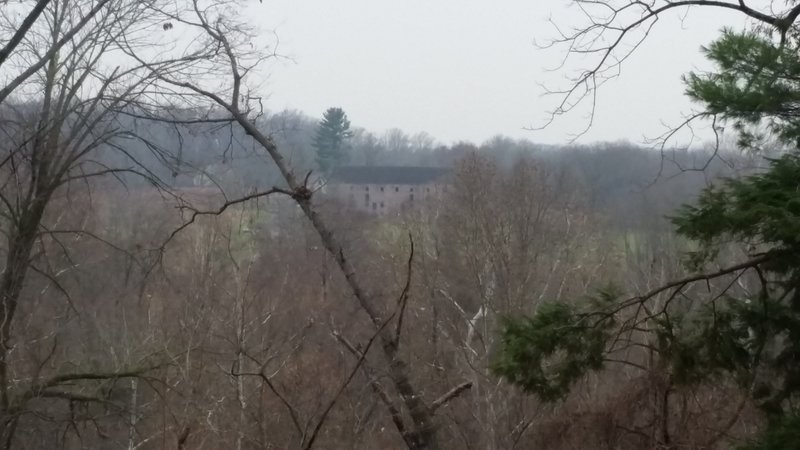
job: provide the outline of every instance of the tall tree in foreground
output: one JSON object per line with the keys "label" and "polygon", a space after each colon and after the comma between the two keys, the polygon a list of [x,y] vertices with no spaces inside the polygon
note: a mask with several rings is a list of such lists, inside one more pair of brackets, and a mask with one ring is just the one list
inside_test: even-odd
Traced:
{"label": "tall tree in foreground", "polygon": [[[160,116],[169,93],[157,85],[159,72],[177,70],[206,72],[217,51],[213,48],[182,51],[175,36],[159,32],[175,2],[115,0],[56,0],[38,3],[29,15],[0,14],[0,35],[13,37],[3,48],[5,62],[0,73],[0,180],[0,253],[3,259],[0,274],[0,449],[29,441],[42,422],[82,424],[102,414],[95,409],[135,402],[135,396],[111,399],[106,388],[124,378],[135,382],[164,361],[150,349],[131,345],[122,352],[106,343],[99,352],[80,351],[103,338],[102,334],[73,324],[92,297],[76,293],[90,291],[80,276],[101,253],[78,257],[77,243],[90,239],[122,255],[136,268],[142,254],[118,242],[112,244],[109,230],[94,228],[74,213],[91,208],[103,190],[97,183],[106,178],[169,190],[168,184],[155,172],[176,170],[178,156],[132,124],[137,116]],[[140,50],[139,58],[123,54],[122,44]]]}
{"label": "tall tree in foreground", "polygon": [[[262,131],[258,122],[260,102],[257,92],[248,90],[247,77],[267,56],[249,44],[257,39],[251,27],[234,14],[238,0],[210,4],[195,0],[193,9],[171,18],[180,25],[203,34],[196,42],[200,47],[220,49],[214,61],[225,61],[226,73],[218,71],[211,77],[192,76],[192,70],[157,74],[158,81],[179,91],[186,100],[224,110],[226,119],[232,120],[269,156],[282,176],[284,185],[251,195],[250,199],[274,194],[288,197],[299,207],[335,264],[373,334],[371,339],[359,348],[352,346],[357,357],[354,368],[358,368],[366,358],[372,343],[381,351],[386,378],[387,389],[377,382],[370,385],[391,417],[394,426],[408,448],[417,450],[439,448],[436,415],[449,401],[469,388],[469,383],[437,394],[438,398],[430,398],[422,392],[412,376],[407,357],[401,351],[402,325],[409,289],[403,289],[399,296],[391,299],[367,289],[366,276],[356,269],[342,240],[319,210],[319,206],[314,200],[314,192],[309,186],[310,172],[303,176],[295,173],[281,148],[277,146],[271,135]],[[320,419],[312,433],[305,437],[302,447],[307,450],[313,446],[325,421]],[[343,112],[333,114],[332,118],[339,117],[338,128],[342,142],[349,134],[349,125]],[[128,48],[127,53],[136,54],[136,48]],[[328,405],[334,407],[335,397]],[[220,89],[221,80],[227,81]]]}
{"label": "tall tree in foreground", "polygon": [[[41,15],[51,0],[38,0],[33,6],[32,8],[20,25],[10,38],[0,49],[0,67],[4,63],[30,30],[33,25]],[[5,5],[8,1],[1,1],[0,5]]]}
{"label": "tall tree in foreground", "polygon": [[320,170],[324,173],[328,173],[334,168],[349,161],[349,149],[348,140],[354,135],[350,128],[350,122],[342,108],[333,107],[326,110],[323,115],[323,119],[319,124],[314,139],[313,145],[316,151],[316,160]]}
{"label": "tall tree in foreground", "polygon": [[[508,318],[500,331],[503,343],[493,363],[494,373],[547,401],[563,400],[584,375],[618,363],[634,366],[661,380],[659,406],[662,410],[653,444],[663,448],[676,448],[681,442],[668,418],[676,391],[723,383],[736,384],[764,413],[767,424],[764,435],[747,448],[799,448],[796,401],[800,398],[800,187],[800,64],[797,19],[800,7],[796,6],[772,17],[739,3],[700,2],[667,2],[660,8],[648,5],[642,20],[650,20],[665,10],[689,4],[707,5],[739,10],[767,25],[742,32],[727,30],[704,51],[718,69],[709,73],[690,73],[685,79],[688,95],[705,109],[694,117],[711,118],[715,124],[730,124],[739,133],[741,147],[762,151],[768,142],[782,146],[786,153],[776,159],[768,159],[768,169],[749,177],[726,180],[705,190],[694,204],[682,207],[671,220],[678,234],[693,242],[694,249],[686,254],[687,276],[633,297],[623,298],[615,288],[604,289],[581,302],[554,302],[541,307],[533,316]],[[642,21],[621,29],[596,18],[594,28],[624,35]],[[719,442],[725,432],[709,438],[708,444]],[[597,69],[581,81],[595,81]],[[614,45],[602,51],[608,55],[616,51]],[[612,2],[599,2],[613,10]]]}

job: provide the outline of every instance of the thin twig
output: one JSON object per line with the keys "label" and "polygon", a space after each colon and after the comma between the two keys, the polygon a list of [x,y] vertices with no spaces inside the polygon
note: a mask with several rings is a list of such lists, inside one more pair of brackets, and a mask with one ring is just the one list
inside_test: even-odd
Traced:
{"label": "thin twig", "polygon": [[383,325],[376,330],[367,342],[361,354],[344,383],[342,383],[335,395],[334,395],[321,415],[314,429],[308,438],[306,443],[303,447],[303,450],[307,450],[311,449],[317,437],[320,430],[324,424],[329,413],[332,409],[345,389],[354,377],[365,360],[369,350],[374,342],[379,336],[385,326],[389,324],[395,315],[394,313],[385,320]]}
{"label": "thin twig", "polygon": [[471,388],[473,384],[472,382],[465,382],[458,385],[435,400],[431,404],[430,409],[435,412],[438,408],[444,405],[451,400],[457,397],[463,393]]}
{"label": "thin twig", "polygon": [[412,234],[408,233],[410,247],[409,256],[407,262],[406,280],[401,293],[398,299],[399,311],[394,336],[394,345],[399,347],[399,341],[405,312],[408,301],[409,294],[412,278],[412,268],[415,248]]}

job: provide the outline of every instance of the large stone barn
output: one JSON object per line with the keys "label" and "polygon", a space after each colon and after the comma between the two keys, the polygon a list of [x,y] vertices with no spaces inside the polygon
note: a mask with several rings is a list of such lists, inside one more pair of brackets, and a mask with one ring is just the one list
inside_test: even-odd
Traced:
{"label": "large stone barn", "polygon": [[446,190],[448,169],[435,167],[385,166],[344,166],[334,170],[328,181],[327,192],[352,209],[377,215],[383,215],[409,209],[422,202],[438,197]]}

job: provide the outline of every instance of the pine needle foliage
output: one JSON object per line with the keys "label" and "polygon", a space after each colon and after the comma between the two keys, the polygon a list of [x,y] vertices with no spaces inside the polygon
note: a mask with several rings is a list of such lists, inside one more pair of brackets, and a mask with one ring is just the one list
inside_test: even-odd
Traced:
{"label": "pine needle foliage", "polygon": [[[649,344],[658,357],[658,369],[667,375],[672,385],[692,386],[720,380],[735,380],[765,412],[769,424],[762,435],[743,449],[761,450],[800,448],[800,420],[795,407],[800,396],[800,55],[796,31],[777,38],[762,30],[737,32],[727,29],[704,51],[717,68],[711,73],[691,73],[686,76],[687,95],[704,106],[719,124],[733,124],[743,149],[761,150],[770,139],[785,151],[781,157],[766,159],[767,169],[749,176],[722,180],[701,193],[696,202],[678,209],[670,219],[677,233],[696,244],[686,255],[687,268],[692,275],[647,293],[624,299],[616,289],[603,289],[586,301],[555,300],[539,308],[533,316],[506,318],[500,326],[501,343],[492,367],[495,374],[548,402],[562,400],[584,375],[605,368],[621,337],[632,330],[649,332]],[[724,260],[732,245],[749,250],[742,260],[734,264]],[[753,289],[736,289],[736,281],[749,276]],[[688,299],[681,308],[676,306],[678,297]],[[722,290],[701,289],[713,284]]]}

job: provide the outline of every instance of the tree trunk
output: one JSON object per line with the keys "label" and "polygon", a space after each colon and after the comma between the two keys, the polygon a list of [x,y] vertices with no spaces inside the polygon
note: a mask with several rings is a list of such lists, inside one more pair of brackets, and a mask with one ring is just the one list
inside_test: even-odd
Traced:
{"label": "tree trunk", "polygon": [[412,383],[407,364],[398,354],[398,344],[389,327],[383,327],[383,320],[372,298],[365,291],[355,269],[344,254],[344,248],[324,222],[312,204],[311,193],[307,187],[300,182],[289,168],[283,156],[278,150],[272,139],[265,135],[251,122],[234,107],[230,105],[226,105],[236,121],[243,127],[244,131],[263,147],[269,154],[277,166],[293,193],[293,197],[311,223],[325,247],[333,258],[344,276],[349,287],[361,308],[367,313],[374,326],[380,329],[379,336],[385,360],[388,366],[388,374],[407,409],[413,425],[405,436],[407,444],[414,450],[434,450],[438,448],[434,415]]}
{"label": "tree trunk", "polygon": [[5,449],[10,448],[16,426],[16,419],[10,411],[14,406],[9,394],[8,365],[8,354],[12,347],[11,340],[11,328],[29,265],[32,251],[49,196],[42,195],[31,200],[27,208],[21,208],[22,213],[15,224],[13,230],[8,239],[8,251],[5,268],[0,276],[0,330],[0,409],[0,444]]}

